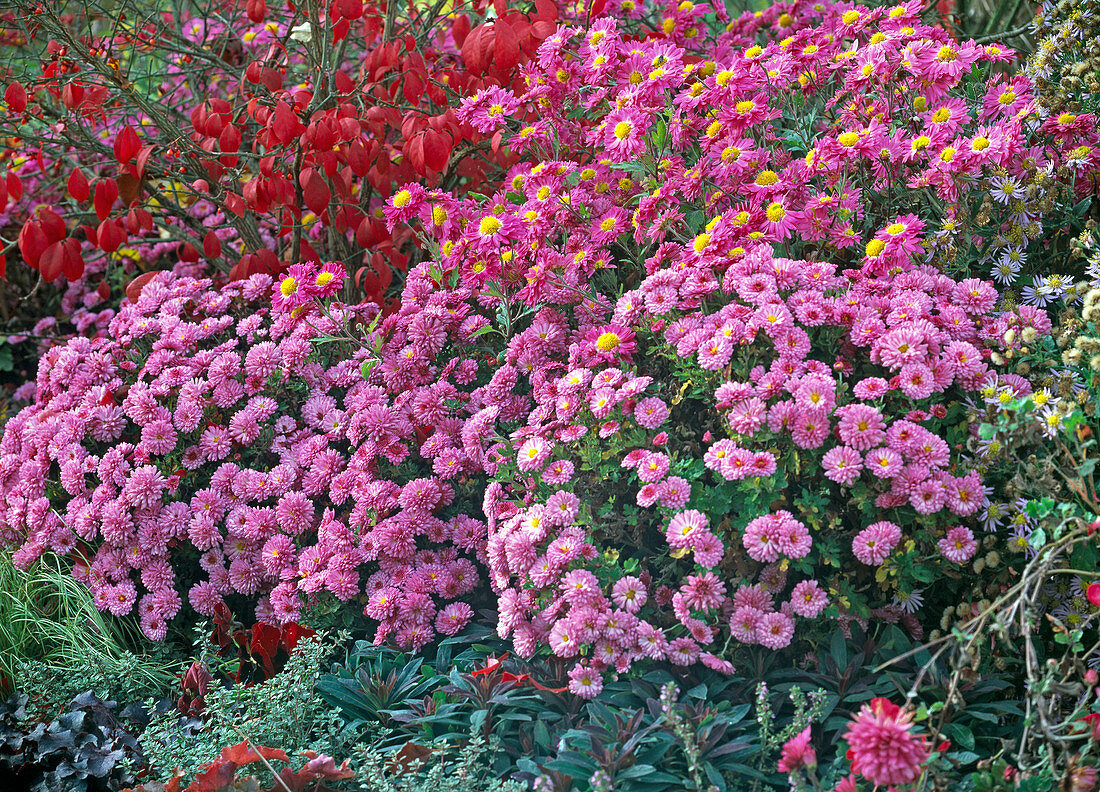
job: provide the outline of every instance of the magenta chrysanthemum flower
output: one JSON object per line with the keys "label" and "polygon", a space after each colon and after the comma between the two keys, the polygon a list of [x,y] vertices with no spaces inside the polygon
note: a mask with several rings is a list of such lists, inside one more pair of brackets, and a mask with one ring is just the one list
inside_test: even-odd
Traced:
{"label": "magenta chrysanthemum flower", "polygon": [[815,618],[828,605],[828,598],[826,593],[815,580],[804,580],[797,584],[791,592],[791,609],[795,614],[808,618]]}
{"label": "magenta chrysanthemum flower", "polygon": [[955,526],[948,531],[945,537],[939,540],[938,545],[941,554],[948,560],[957,564],[965,563],[972,558],[978,546],[971,530],[963,526]]}
{"label": "magenta chrysanthemum flower", "polygon": [[792,618],[781,612],[774,612],[762,616],[756,624],[756,641],[767,648],[774,650],[782,649],[790,644],[794,631],[794,622]]}
{"label": "magenta chrysanthemum flower", "polygon": [[804,730],[787,741],[783,746],[777,768],[780,772],[793,773],[804,767],[815,768],[817,763],[816,754],[810,743],[810,728],[808,725]]}
{"label": "magenta chrysanthemum flower", "polygon": [[603,681],[602,676],[591,668],[578,663],[569,673],[569,691],[583,699],[595,698],[603,690]]}
{"label": "magenta chrysanthemum flower", "polygon": [[863,706],[845,733],[853,770],[874,785],[882,786],[913,783],[919,777],[929,753],[923,741],[910,731],[911,719],[909,713],[883,698],[877,698]]}
{"label": "magenta chrysanthemum flower", "polygon": [[877,566],[883,563],[900,541],[902,533],[899,527],[893,523],[886,521],[880,521],[869,526],[856,535],[852,543],[852,550],[858,560],[865,564]]}
{"label": "magenta chrysanthemum flower", "polygon": [[862,470],[863,462],[860,453],[852,448],[845,446],[838,446],[826,452],[822,459],[822,464],[825,476],[831,480],[843,485],[850,485],[858,479]]}
{"label": "magenta chrysanthemum flower", "polygon": [[530,437],[522,443],[517,453],[517,464],[522,471],[531,471],[542,467],[550,455],[551,449],[551,444],[541,437]]}

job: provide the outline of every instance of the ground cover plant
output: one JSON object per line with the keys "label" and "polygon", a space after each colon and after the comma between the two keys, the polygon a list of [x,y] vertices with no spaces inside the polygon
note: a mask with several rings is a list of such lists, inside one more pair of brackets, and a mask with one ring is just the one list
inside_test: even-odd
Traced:
{"label": "ground cover plant", "polygon": [[[185,4],[155,13],[44,9],[11,17],[9,48],[23,58],[7,83],[9,252],[48,283],[65,281],[59,313],[23,327],[40,360],[0,435],[0,535],[14,587],[49,564],[66,570],[99,614],[65,629],[112,636],[108,657],[136,663],[150,684],[93,691],[131,703],[140,747],[116,777],[151,788],[436,788],[449,774],[489,789],[1095,789],[1097,782],[1098,516],[1095,473],[1100,135],[1086,66],[1096,55],[1090,7],[1066,2],[1040,10],[1030,57],[993,40],[958,39],[918,0],[874,7],[844,2],[783,2],[746,11],[695,2],[373,7],[358,3],[250,3]],[[23,625],[9,641],[17,652],[65,657]],[[13,698],[12,746],[37,728]],[[35,696],[32,664],[7,668],[13,687]],[[164,667],[179,674],[178,690],[164,690]]]}

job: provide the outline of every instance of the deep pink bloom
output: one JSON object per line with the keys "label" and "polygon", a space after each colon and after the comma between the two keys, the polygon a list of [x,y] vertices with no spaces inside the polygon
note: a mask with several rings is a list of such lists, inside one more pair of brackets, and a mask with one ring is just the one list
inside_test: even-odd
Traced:
{"label": "deep pink bloom", "polygon": [[849,726],[845,734],[853,771],[874,784],[883,786],[912,783],[918,779],[929,753],[923,740],[911,732],[911,715],[884,698],[877,698],[864,705]]}
{"label": "deep pink bloom", "polygon": [[814,768],[817,763],[815,750],[810,744],[810,728],[808,725],[804,730],[787,741],[783,746],[777,768],[780,772],[793,773],[803,767]]}

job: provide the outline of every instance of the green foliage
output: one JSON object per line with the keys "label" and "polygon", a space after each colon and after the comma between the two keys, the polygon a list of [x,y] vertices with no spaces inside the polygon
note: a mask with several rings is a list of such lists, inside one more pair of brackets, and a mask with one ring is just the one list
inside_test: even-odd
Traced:
{"label": "green foliage", "polygon": [[256,685],[216,686],[204,695],[205,708],[201,719],[182,717],[174,710],[155,715],[141,739],[154,774],[159,780],[169,780],[177,769],[189,780],[203,765],[216,760],[225,746],[237,744],[246,739],[254,744],[280,748],[291,755],[310,750],[334,756],[345,756],[351,743],[343,734],[341,718],[316,691],[315,686],[334,647],[333,642],[320,634],[300,643],[282,671],[271,679]]}
{"label": "green foliage", "polygon": [[40,706],[55,710],[78,693],[87,690],[121,699],[144,697],[164,690],[172,682],[173,672],[168,662],[140,658],[132,651],[142,640],[125,622],[107,619],[96,609],[89,589],[74,578],[61,560],[51,556],[44,558],[27,571],[16,569],[8,555],[0,556],[0,676],[11,680],[15,689],[23,689],[32,696],[32,709]]}
{"label": "green foliage", "polygon": [[486,742],[474,732],[460,748],[441,746],[433,750],[426,761],[414,762],[406,766],[394,763],[391,757],[375,749],[366,748],[356,774],[362,789],[371,792],[527,792],[527,785],[516,781],[499,779],[490,768],[490,763],[499,746],[493,741]]}

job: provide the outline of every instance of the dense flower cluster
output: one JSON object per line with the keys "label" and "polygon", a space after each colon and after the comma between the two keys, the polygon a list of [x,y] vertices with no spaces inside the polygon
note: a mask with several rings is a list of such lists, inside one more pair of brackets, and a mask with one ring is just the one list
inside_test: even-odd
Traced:
{"label": "dense flower cluster", "polygon": [[[411,367],[409,357],[390,349],[391,366],[404,362],[403,376],[362,379],[360,351],[324,363],[312,352],[311,339],[375,312],[375,306],[332,306],[323,314],[266,316],[270,292],[286,297],[287,281],[299,276],[303,292],[321,293],[343,280],[344,272],[328,264],[307,275],[298,267],[279,285],[263,274],[215,290],[209,281],[158,275],[110,325],[110,339],[77,339],[45,356],[38,377],[36,403],[8,421],[0,447],[0,484],[5,500],[0,529],[5,544],[19,545],[14,561],[25,566],[47,551],[72,556],[101,608],[119,616],[137,609],[145,634],[160,639],[185,598],[197,613],[208,615],[229,595],[258,601],[257,616],[275,623],[296,620],[303,602],[325,592],[346,601],[367,593],[366,611],[403,645],[424,645],[435,633],[454,634],[468,622],[473,612],[461,599],[475,588],[480,576],[474,561],[484,549],[485,524],[461,512],[437,517],[456,496],[449,481],[469,464],[464,456],[441,465],[439,477],[402,479],[380,475],[417,449],[430,459],[458,440],[460,422],[448,416],[448,387],[437,372]],[[454,377],[465,382],[476,363],[454,368]],[[422,311],[415,325],[423,328],[433,312]],[[417,441],[431,423],[436,430]]]}
{"label": "dense flower cluster", "polygon": [[[1028,382],[994,370],[994,355],[1051,325],[1032,305],[998,313],[993,285],[944,273],[976,232],[969,201],[996,169],[1061,167],[1066,179],[1098,164],[1092,119],[1026,121],[1038,110],[1019,76],[974,94],[973,72],[1011,56],[997,47],[958,42],[919,21],[917,1],[884,8],[797,2],[739,18],[703,37],[707,8],[683,2],[664,9],[659,36],[641,36],[633,13],[557,30],[524,70],[526,89],[484,88],[457,112],[463,122],[487,134],[501,131],[518,160],[497,192],[483,198],[406,185],[386,203],[388,226],[418,228],[431,259],[409,269],[398,309],[367,328],[377,309],[328,303],[343,273],[330,265],[296,265],[277,280],[261,275],[216,291],[208,282],[160,275],[110,323],[110,339],[74,342],[43,360],[36,403],[10,422],[0,447],[0,489],[8,504],[0,529],[22,564],[45,552],[88,552],[87,578],[104,607],[123,614],[138,604],[151,636],[179,606],[180,561],[197,557],[206,579],[187,582],[186,598],[202,614],[231,594],[257,599],[262,618],[285,622],[323,591],[345,601],[362,595],[381,639],[412,647],[460,629],[473,615],[468,596],[484,571],[498,602],[498,630],[525,657],[543,648],[574,662],[569,687],[581,697],[598,695],[604,673],[649,658],[729,670],[742,644],[781,650],[795,639],[799,619],[888,617],[921,631],[910,610],[920,603],[913,567],[953,569],[977,551],[972,527],[988,499],[978,470],[960,455],[964,398],[990,390],[1024,396]],[[942,206],[949,226],[913,213],[917,205]],[[310,343],[343,337],[348,348]]]}

